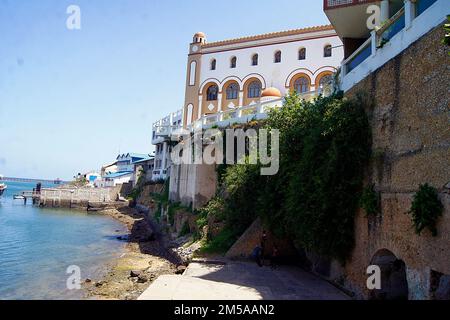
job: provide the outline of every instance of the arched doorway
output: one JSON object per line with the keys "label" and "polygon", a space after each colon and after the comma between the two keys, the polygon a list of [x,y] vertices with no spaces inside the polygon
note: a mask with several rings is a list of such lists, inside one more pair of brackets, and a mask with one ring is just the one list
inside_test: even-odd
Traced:
{"label": "arched doorway", "polygon": [[403,260],[399,259],[390,251],[386,249],[382,249],[377,251],[371,260],[370,264],[379,266],[381,271],[381,289],[372,290],[370,293],[369,299],[374,300],[408,300],[408,286],[406,274],[406,265]]}

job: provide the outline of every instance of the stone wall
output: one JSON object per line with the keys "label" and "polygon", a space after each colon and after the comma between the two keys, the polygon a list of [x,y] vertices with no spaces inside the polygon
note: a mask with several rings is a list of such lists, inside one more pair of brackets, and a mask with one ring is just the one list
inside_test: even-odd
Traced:
{"label": "stone wall", "polygon": [[217,183],[217,175],[215,165],[210,165],[202,164],[198,165],[192,164],[184,164],[180,165],[172,165],[170,172],[169,200],[176,202],[180,202],[186,206],[191,206],[195,209],[203,206],[215,195]]}
{"label": "stone wall", "polygon": [[[253,250],[256,246],[261,244],[262,237],[264,230],[261,220],[258,218],[241,236],[227,252],[225,257],[232,259],[247,259],[250,257]],[[270,258],[273,252],[275,247],[277,248],[279,257],[285,259],[296,259],[298,256],[296,249],[290,241],[286,239],[280,239],[274,236],[271,232],[267,231],[266,234],[267,238],[265,246],[265,252],[263,253],[266,258]]]}
{"label": "stone wall", "polygon": [[[350,259],[343,268],[335,264],[329,275],[355,293],[358,298],[366,298],[370,295],[366,287],[366,267],[370,265],[374,255],[382,249],[387,249],[406,264],[406,274],[410,299],[432,299],[432,283],[437,274],[450,274],[450,196],[448,186],[450,179],[450,97],[449,93],[450,75],[450,58],[447,53],[449,49],[440,43],[444,33],[441,25],[417,41],[399,55],[374,72],[347,92],[346,96],[350,97],[360,92],[367,93],[374,103],[374,109],[368,111],[372,128],[374,157],[366,176],[365,184],[374,183],[376,190],[381,192],[381,202],[382,212],[378,217],[368,218],[362,210],[356,215],[356,245]],[[444,215],[438,220],[438,236],[433,238],[427,230],[419,236],[415,234],[411,218],[407,213],[410,208],[413,194],[422,183],[428,183],[439,190],[441,200],[445,207]]]}

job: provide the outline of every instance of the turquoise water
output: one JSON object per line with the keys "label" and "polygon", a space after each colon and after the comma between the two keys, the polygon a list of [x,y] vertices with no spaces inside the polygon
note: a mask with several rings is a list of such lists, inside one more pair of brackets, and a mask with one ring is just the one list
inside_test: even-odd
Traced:
{"label": "turquoise water", "polygon": [[124,243],[115,239],[118,235],[126,233],[126,227],[109,217],[85,212],[63,209],[42,209],[29,204],[25,206],[21,200],[13,200],[12,196],[23,190],[31,190],[35,184],[6,182],[8,189],[0,199],[0,299],[79,299],[83,297],[83,290],[68,290],[65,283],[70,275],[65,272],[70,265],[79,265],[81,272],[81,279],[89,278],[95,279],[101,276],[105,271],[105,265],[121,254],[124,249]]}

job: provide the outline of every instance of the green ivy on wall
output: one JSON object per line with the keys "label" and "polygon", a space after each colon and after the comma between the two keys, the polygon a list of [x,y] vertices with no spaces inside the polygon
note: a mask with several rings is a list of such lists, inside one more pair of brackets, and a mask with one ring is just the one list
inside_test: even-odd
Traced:
{"label": "green ivy on wall", "polygon": [[366,100],[361,97],[350,100],[338,95],[324,98],[320,97],[310,102],[304,101],[294,93],[285,98],[284,106],[270,112],[264,127],[270,130],[275,129],[280,130],[280,170],[275,176],[260,176],[260,165],[245,164],[221,167],[219,171],[223,189],[219,194],[224,195],[223,216],[229,230],[238,231],[232,235],[238,237],[259,215],[271,231],[281,236],[286,236],[293,240],[300,246],[327,256],[344,260],[350,253],[354,243],[354,218],[362,185],[363,171],[370,157],[371,135],[368,120],[365,112]]}
{"label": "green ivy on wall", "polygon": [[439,217],[442,216],[443,210],[443,205],[439,199],[438,194],[436,189],[427,184],[423,184],[425,185],[420,185],[418,192],[415,193],[409,214],[411,214],[415,229],[416,233],[420,235],[422,231],[426,228],[430,230],[433,236],[437,236],[437,231],[436,224]]}

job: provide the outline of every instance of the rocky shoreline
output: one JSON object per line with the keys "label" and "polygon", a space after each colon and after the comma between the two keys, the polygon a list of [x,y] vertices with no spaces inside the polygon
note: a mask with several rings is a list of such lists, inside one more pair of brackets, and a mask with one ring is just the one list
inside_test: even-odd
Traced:
{"label": "rocky shoreline", "polygon": [[112,299],[125,300],[136,300],[140,295],[150,284],[155,279],[160,275],[175,274],[184,269],[183,262],[176,250],[171,249],[170,241],[167,236],[160,232],[158,226],[148,219],[146,215],[139,212],[132,208],[124,207],[122,208],[105,210],[99,213],[107,215],[126,225],[129,231],[129,235],[125,237],[117,237],[121,240],[126,241],[125,252],[112,265],[107,266],[108,272],[100,281],[94,281],[90,279],[85,279],[82,286],[86,293],[85,299],[93,299],[108,300]]}

